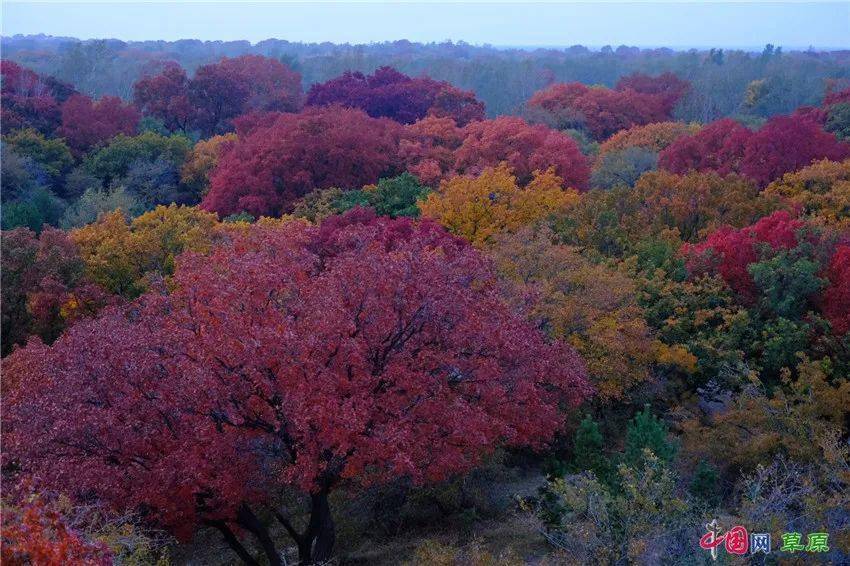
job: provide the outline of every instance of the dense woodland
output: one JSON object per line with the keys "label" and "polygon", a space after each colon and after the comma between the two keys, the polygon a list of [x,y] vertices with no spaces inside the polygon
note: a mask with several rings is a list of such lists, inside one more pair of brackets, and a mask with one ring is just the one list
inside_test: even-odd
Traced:
{"label": "dense woodland", "polygon": [[[850,52],[649,51],[630,48],[523,50],[452,44],[307,45],[284,42],[131,42],[12,37],[2,43],[2,148],[3,562],[10,564],[663,564],[711,563],[698,541],[712,518],[771,534],[829,532],[829,545],[818,558],[839,565],[850,557]],[[779,553],[779,561],[813,557]]]}

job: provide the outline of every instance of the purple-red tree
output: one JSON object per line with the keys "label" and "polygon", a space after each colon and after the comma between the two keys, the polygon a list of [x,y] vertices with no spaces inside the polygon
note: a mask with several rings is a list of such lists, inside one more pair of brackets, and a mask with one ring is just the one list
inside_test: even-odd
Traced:
{"label": "purple-red tree", "polygon": [[145,77],[134,84],[134,101],[144,115],[154,117],[162,121],[165,127],[172,132],[178,130],[187,131],[195,116],[195,111],[189,99],[189,81],[185,72],[181,66],[175,62],[167,62],[159,74]]}
{"label": "purple-red tree", "polygon": [[[297,543],[302,562],[327,561],[336,537],[327,494],[343,485],[363,486],[405,477],[416,483],[434,482],[467,470],[500,445],[541,447],[563,423],[562,408],[573,407],[589,393],[583,364],[571,346],[549,342],[501,299],[489,262],[468,245],[430,222],[382,219],[358,210],[317,227],[295,222],[233,234],[233,242],[207,255],[182,255],[169,293],[152,292],[125,310],[109,309],[100,319],[78,323],[49,348],[36,341],[12,354],[5,365],[4,450],[26,473],[36,471],[41,484],[76,496],[97,497],[117,508],[142,508],[147,516],[186,538],[200,522],[217,527],[244,561],[256,563],[234,533],[234,525],[255,535],[273,566],[282,562],[257,508],[270,508]],[[302,533],[276,505],[278,490],[288,487],[310,493],[310,521]]]}
{"label": "purple-red tree", "polygon": [[632,90],[638,93],[656,96],[660,105],[660,110],[670,116],[676,104],[690,88],[690,83],[679,78],[671,72],[666,72],[654,77],[640,73],[636,73],[621,78],[615,86],[615,90],[622,91]]}
{"label": "purple-red tree", "polygon": [[8,60],[2,60],[0,64],[0,73],[2,77],[2,90],[0,90],[0,99],[2,130],[4,134],[14,129],[33,128],[46,135],[51,135],[61,123],[60,105],[75,92],[72,87],[51,77],[42,77],[34,72]]}
{"label": "purple-red tree", "polygon": [[680,138],[659,153],[659,166],[676,174],[685,174],[691,171],[715,171],[723,175],[731,173],[740,173],[741,164],[747,143],[753,135],[752,131],[732,119],[721,119],[707,125],[697,132]]}
{"label": "purple-red tree", "polygon": [[580,83],[556,83],[534,94],[528,103],[529,110],[538,114],[551,126],[559,128],[584,128],[596,139],[601,141],[621,130],[650,123],[668,121],[673,107],[687,88],[687,84],[672,75],[666,74],[656,78],[640,75],[635,75],[622,79],[615,90],[602,87],[589,87]]}
{"label": "purple-red tree", "polygon": [[96,102],[87,96],[78,94],[70,97],[62,106],[62,124],[57,133],[65,139],[69,147],[78,155],[107,141],[118,134],[132,135],[136,133],[141,116],[135,106],[123,103],[119,97],[105,96]]}
{"label": "purple-red tree", "polygon": [[802,116],[778,116],[772,118],[747,141],[741,164],[741,173],[751,178],[763,186],[787,173],[792,172],[807,166],[818,160],[825,159],[840,161],[850,156],[850,144],[840,142],[834,135],[823,130],[819,124]]}
{"label": "purple-red tree", "polygon": [[368,76],[358,72],[348,72],[324,83],[312,85],[307,96],[307,106],[325,106],[335,104],[363,110],[372,117],[386,117],[405,124],[412,123],[428,115],[452,118],[461,127],[471,121],[484,119],[484,104],[476,99],[473,92],[459,90],[448,83],[425,77],[412,78],[390,67],[381,67]]}
{"label": "purple-red tree", "polygon": [[828,287],[823,291],[820,302],[823,314],[830,322],[835,333],[841,335],[846,334],[850,329],[850,243],[837,246],[825,274],[830,283]]}
{"label": "purple-red tree", "polygon": [[302,97],[301,76],[279,61],[256,55],[246,55],[236,58],[224,58],[217,63],[203,66],[198,69],[188,85],[189,99],[196,113],[195,127],[199,128],[204,136],[224,133],[232,129],[231,120],[243,113],[255,111],[278,111],[289,112],[299,110]]}
{"label": "purple-red tree", "polygon": [[456,161],[455,166],[458,173],[477,175],[487,167],[494,167],[503,162],[507,163],[522,185],[529,182],[534,171],[544,171],[553,166],[556,173],[564,182],[566,187],[582,190],[587,188],[590,171],[588,163],[575,141],[567,135],[542,125],[530,125],[519,117],[501,117],[496,119],[470,123],[465,129],[465,139],[455,153]]}
{"label": "purple-red tree", "polygon": [[751,226],[736,230],[730,227],[722,227],[708,236],[705,241],[695,245],[685,243],[682,252],[687,261],[688,270],[693,274],[710,273],[719,274],[735,292],[747,300],[752,300],[756,293],[755,283],[747,267],[760,260],[760,246],[768,245],[772,250],[788,250],[798,246],[801,231],[806,225],[804,221],[794,217],[787,211],[781,210],[761,219]]}
{"label": "purple-red tree", "polygon": [[371,118],[359,110],[330,107],[308,109],[298,114],[258,115],[239,124],[243,135],[220,159],[210,178],[210,189],[202,204],[203,208],[225,215],[246,211],[253,215],[277,215],[288,210],[294,201],[313,190],[334,187],[349,189],[359,188],[395,171],[400,126],[391,120]]}

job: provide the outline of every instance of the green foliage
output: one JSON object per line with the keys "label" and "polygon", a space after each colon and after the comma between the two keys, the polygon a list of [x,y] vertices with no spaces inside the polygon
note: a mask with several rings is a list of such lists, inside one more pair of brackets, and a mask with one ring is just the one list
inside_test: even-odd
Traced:
{"label": "green foliage", "polygon": [[651,150],[640,147],[630,147],[617,151],[610,151],[599,157],[598,162],[594,168],[591,178],[591,186],[607,190],[617,186],[633,187],[643,173],[653,170],[657,167],[658,154]]}
{"label": "green foliage", "polygon": [[9,230],[18,227],[27,227],[38,233],[42,230],[43,225],[56,226],[65,209],[65,203],[46,188],[36,188],[22,198],[2,205],[2,217],[0,224],[3,230]]}
{"label": "green foliage", "polygon": [[165,126],[162,120],[151,116],[146,116],[140,120],[138,127],[140,133],[151,132],[163,136],[169,135],[169,131]]}
{"label": "green foliage", "polygon": [[811,332],[811,325],[801,321],[790,320],[782,316],[773,320],[767,321],[762,328],[757,339],[751,345],[751,354],[757,361],[764,377],[777,377],[781,368],[791,368],[796,365],[798,353],[805,351],[809,343],[809,336]]}
{"label": "green foliage", "polygon": [[698,464],[690,484],[689,489],[690,493],[699,501],[704,502],[707,506],[714,507],[720,503],[719,480],[719,471],[702,459]]}
{"label": "green foliage", "polygon": [[119,209],[129,216],[136,216],[142,212],[142,208],[138,201],[121,186],[110,191],[93,188],[87,189],[80,198],[67,209],[60,222],[60,226],[67,230],[80,227],[94,222],[103,214]]}
{"label": "green foliage", "polygon": [[666,425],[652,413],[648,405],[640,412],[627,425],[625,450],[623,456],[624,465],[634,468],[639,468],[646,458],[646,450],[650,451],[663,462],[669,464],[675,456],[677,449],[675,445],[668,437],[668,431]]}
{"label": "green foliage", "polygon": [[243,222],[248,223],[252,223],[256,221],[255,217],[248,213],[243,211],[243,212],[225,217],[222,221],[228,223],[238,223]]}
{"label": "green foliage", "polygon": [[366,207],[371,205],[369,195],[363,190],[352,190],[350,191],[341,191],[330,203],[331,209],[337,214],[342,213],[359,206]]}
{"label": "green foliage", "polygon": [[843,102],[831,106],[828,112],[825,129],[834,134],[841,140],[850,141],[850,102]]}
{"label": "green foliage", "polygon": [[760,292],[760,305],[764,312],[773,313],[777,316],[796,319],[802,316],[809,305],[809,298],[829,284],[827,280],[818,276],[822,269],[820,263],[812,259],[812,246],[806,243],[792,250],[782,250],[766,260],[750,264],[747,268]]}
{"label": "green foliage", "polygon": [[646,449],[637,468],[621,464],[618,470],[619,490],[614,491],[596,478],[592,472],[553,479],[543,490],[536,508],[525,502],[525,508],[532,508],[544,531],[549,542],[569,556],[570,563],[582,564],[637,563],[690,563],[698,558],[699,547],[681,542],[696,520],[688,501],[677,494],[677,479],[674,471],[650,451]]}
{"label": "green foliage", "polygon": [[9,202],[35,191],[40,185],[40,179],[38,178],[39,168],[31,159],[19,155],[6,144],[2,142],[2,149],[0,149],[0,177],[2,177],[2,190],[0,194],[3,203]]}
{"label": "green foliage", "polygon": [[416,177],[407,172],[396,177],[379,180],[375,188],[366,192],[368,202],[375,210],[377,214],[385,216],[396,217],[403,216],[418,217],[420,213],[417,202],[427,196],[429,188],[421,184]]}
{"label": "green foliage", "polygon": [[175,167],[179,168],[192,148],[192,143],[190,139],[182,135],[165,136],[149,131],[136,136],[118,135],[105,147],[86,157],[83,164],[89,172],[107,184],[114,180],[125,176],[136,162],[152,162],[160,158],[164,159]]}
{"label": "green foliage", "polygon": [[3,137],[3,143],[8,145],[19,155],[30,159],[39,165],[47,175],[51,184],[55,183],[73,166],[73,157],[69,148],[62,139],[46,139],[44,135],[32,129],[17,131]]}
{"label": "green foliage", "polygon": [[575,434],[574,441],[573,459],[570,466],[574,472],[591,471],[601,480],[608,483],[611,479],[612,470],[610,462],[603,452],[604,442],[598,423],[587,415],[581,422]]}

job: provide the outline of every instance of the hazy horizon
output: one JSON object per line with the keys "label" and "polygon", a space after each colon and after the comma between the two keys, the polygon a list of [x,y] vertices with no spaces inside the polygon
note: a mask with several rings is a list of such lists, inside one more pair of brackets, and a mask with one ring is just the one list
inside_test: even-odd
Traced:
{"label": "hazy horizon", "polygon": [[687,2],[511,3],[507,2],[417,3],[264,2],[260,3],[158,2],[53,2],[3,2],[2,35],[44,35],[82,39],[116,39],[124,41],[170,41],[193,39],[205,41],[259,41],[274,39],[308,43],[364,44],[403,40],[419,43],[461,42],[505,48],[563,48],[578,44],[597,49],[607,45],[673,49],[720,48],[755,50],[769,43],[791,50],[820,49],[844,49],[850,47],[850,2],[788,3],[762,2]]}

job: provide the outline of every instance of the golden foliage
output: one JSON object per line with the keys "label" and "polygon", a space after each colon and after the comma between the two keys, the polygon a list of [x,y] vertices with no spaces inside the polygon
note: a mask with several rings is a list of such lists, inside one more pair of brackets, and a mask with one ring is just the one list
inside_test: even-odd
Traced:
{"label": "golden foliage", "polygon": [[583,355],[602,402],[608,402],[624,398],[629,390],[651,378],[650,366],[656,362],[679,366],[686,370],[695,366],[695,360],[683,347],[671,348],[663,346],[654,339],[644,319],[644,313],[637,303],[637,289],[634,281],[623,271],[605,264],[596,264],[583,257],[576,248],[552,243],[552,236],[548,229],[540,229],[536,235],[530,228],[499,238],[490,252],[498,269],[512,285],[510,290],[516,301],[530,304],[532,315],[554,336],[567,340]]}
{"label": "golden foliage", "polygon": [[423,216],[434,218],[452,232],[469,240],[473,245],[481,247],[489,243],[499,234],[514,232],[524,226],[534,224],[554,214],[564,211],[579,201],[579,195],[576,191],[562,189],[562,181],[551,168],[544,172],[536,172],[526,187],[521,188],[507,166],[503,164],[496,168],[488,168],[476,177],[458,176],[443,182],[439,191],[431,193],[421,206]]}
{"label": "golden foliage", "polygon": [[801,207],[803,212],[813,217],[816,222],[842,230],[850,229],[850,160],[838,162],[823,160],[795,172],[784,175],[781,179],[773,182],[765,189],[764,195],[781,198],[795,206]]}
{"label": "golden foliage", "polygon": [[69,236],[77,244],[89,278],[109,290],[126,297],[135,297],[144,291],[153,279],[160,279],[173,274],[175,257],[186,250],[205,252],[211,246],[219,225],[216,215],[193,207],[173,205],[159,206],[135,219],[130,224],[119,210],[105,215],[95,223],[73,230]]}
{"label": "golden foliage", "polygon": [[697,123],[686,124],[679,122],[659,122],[630,128],[616,133],[599,146],[599,156],[611,151],[617,151],[632,147],[641,147],[655,152],[659,152],[683,136],[693,134],[699,131],[700,127]]}
{"label": "golden foliage", "polygon": [[217,165],[223,146],[227,143],[236,141],[238,134],[232,133],[217,135],[205,140],[198,141],[189,153],[180,173],[182,182],[187,185],[195,187],[202,196],[208,191],[209,175]]}

